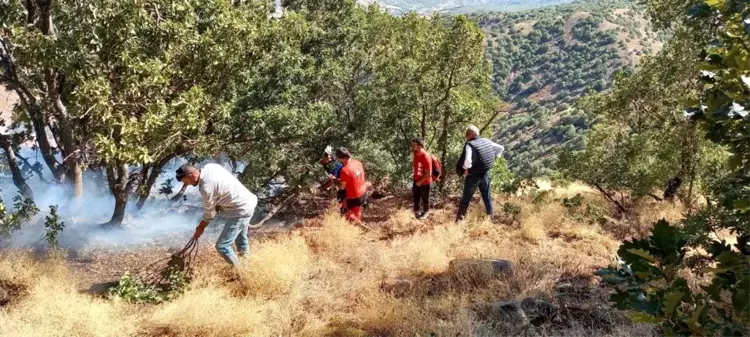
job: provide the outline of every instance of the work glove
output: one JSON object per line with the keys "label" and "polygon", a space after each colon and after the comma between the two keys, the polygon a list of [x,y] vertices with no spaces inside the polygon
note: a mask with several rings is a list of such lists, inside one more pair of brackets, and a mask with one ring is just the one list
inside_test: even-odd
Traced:
{"label": "work glove", "polygon": [[201,237],[205,230],[205,227],[201,226],[197,226],[193,238],[193,239],[197,240]]}

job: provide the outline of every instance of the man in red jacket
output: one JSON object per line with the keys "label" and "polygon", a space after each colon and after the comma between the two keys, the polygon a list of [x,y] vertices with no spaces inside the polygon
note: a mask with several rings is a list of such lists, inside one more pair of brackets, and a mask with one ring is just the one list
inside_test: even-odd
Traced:
{"label": "man in red jacket", "polygon": [[414,138],[411,143],[413,155],[413,178],[414,180],[412,189],[414,206],[414,212],[417,219],[422,219],[428,216],[429,210],[429,202],[431,185],[432,181],[433,163],[432,158],[428,152],[424,149],[424,140],[421,138]]}
{"label": "man in red jacket", "polygon": [[348,220],[366,228],[363,223],[361,217],[361,211],[362,207],[365,202],[366,188],[366,180],[364,167],[360,161],[351,158],[351,154],[348,149],[342,147],[336,150],[336,156],[343,165],[338,182],[339,189],[346,190],[346,199],[344,203],[346,208],[345,218]]}

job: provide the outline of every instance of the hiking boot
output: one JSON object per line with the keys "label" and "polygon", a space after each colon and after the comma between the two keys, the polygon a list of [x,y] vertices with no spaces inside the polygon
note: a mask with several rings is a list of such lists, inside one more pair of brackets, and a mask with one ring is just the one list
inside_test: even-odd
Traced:
{"label": "hiking boot", "polygon": [[422,213],[418,216],[417,215],[417,219],[421,220],[427,218],[429,215],[429,211],[426,211]]}

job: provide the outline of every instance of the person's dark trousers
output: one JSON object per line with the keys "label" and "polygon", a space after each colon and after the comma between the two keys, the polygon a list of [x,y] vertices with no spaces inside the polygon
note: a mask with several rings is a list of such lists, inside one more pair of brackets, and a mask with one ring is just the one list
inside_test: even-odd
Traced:
{"label": "person's dark trousers", "polygon": [[464,218],[467,212],[471,200],[478,186],[488,215],[492,217],[494,213],[492,201],[491,188],[491,181],[488,172],[483,174],[472,174],[466,177],[465,180],[462,198],[460,202],[457,216],[457,220],[460,220]]}
{"label": "person's dark trousers", "polygon": [[[419,186],[417,186],[415,182],[412,189],[413,195],[414,210],[415,214],[419,215],[425,213],[429,211],[431,185],[430,184]],[[420,205],[421,209],[422,213],[420,213]]]}

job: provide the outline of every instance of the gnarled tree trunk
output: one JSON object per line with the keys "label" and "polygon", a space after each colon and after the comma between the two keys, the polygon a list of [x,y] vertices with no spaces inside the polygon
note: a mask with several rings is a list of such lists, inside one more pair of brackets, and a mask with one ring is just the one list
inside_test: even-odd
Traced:
{"label": "gnarled tree trunk", "polygon": [[13,181],[15,186],[19,189],[19,191],[24,198],[29,198],[33,199],[33,194],[31,189],[27,183],[19,166],[13,150],[8,136],[0,134],[0,145],[4,151],[7,160],[8,166],[11,172]]}
{"label": "gnarled tree trunk", "polygon": [[[74,140],[74,131],[70,123],[66,108],[62,99],[64,84],[64,74],[55,68],[44,69],[44,86],[40,88],[30,88],[28,83],[24,83],[19,79],[10,46],[5,38],[0,43],[0,60],[5,65],[3,82],[17,93],[23,106],[27,112],[34,131],[36,141],[44,161],[53,174],[55,180],[59,182],[69,184],[76,197],[81,197],[83,193],[83,185],[82,170],[79,158],[73,154],[78,152]],[[36,29],[45,36],[54,36],[56,32],[52,16],[53,4],[51,0],[40,0],[38,1],[25,1],[29,24],[29,29]],[[54,155],[56,150],[49,142],[48,126],[64,158],[62,163],[58,162]],[[52,104],[48,107],[39,102],[46,97]],[[34,93],[38,90],[43,92],[38,96]]]}
{"label": "gnarled tree trunk", "polygon": [[108,164],[106,168],[108,184],[111,192],[115,199],[115,205],[113,214],[111,220],[103,225],[107,226],[120,226],[124,218],[130,192],[134,183],[139,179],[130,179],[130,176],[127,164],[115,163],[117,164]]}

